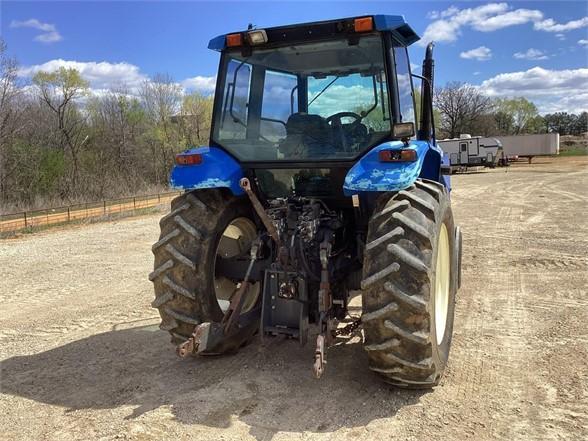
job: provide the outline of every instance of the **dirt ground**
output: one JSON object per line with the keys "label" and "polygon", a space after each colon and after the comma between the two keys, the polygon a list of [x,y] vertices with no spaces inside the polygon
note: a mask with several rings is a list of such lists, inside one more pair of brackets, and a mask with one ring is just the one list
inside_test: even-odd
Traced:
{"label": "dirt ground", "polygon": [[429,392],[398,390],[383,384],[367,368],[367,360],[357,337],[330,349],[327,370],[321,381],[311,377],[312,346],[301,348],[293,341],[274,340],[265,347],[256,342],[233,356],[177,360],[166,333],[157,329],[158,315],[149,305],[154,294],[147,276],[152,267],[151,245],[158,237],[158,215],[52,230],[0,242],[0,439],[5,440],[231,440],[238,439],[275,440],[424,440],[588,440],[588,158],[536,159],[533,164],[454,176],[453,212],[464,233],[463,284],[458,296],[454,337],[448,370],[440,386]]}

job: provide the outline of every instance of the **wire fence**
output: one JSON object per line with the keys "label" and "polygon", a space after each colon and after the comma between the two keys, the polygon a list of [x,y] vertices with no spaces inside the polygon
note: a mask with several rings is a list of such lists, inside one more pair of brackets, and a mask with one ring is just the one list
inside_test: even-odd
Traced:
{"label": "wire fence", "polygon": [[46,226],[56,224],[66,223],[80,220],[105,216],[112,214],[124,213],[140,209],[154,207],[164,203],[169,203],[172,199],[181,194],[181,192],[170,192],[99,201],[95,202],[35,210],[0,215],[0,232],[13,232],[32,227]]}

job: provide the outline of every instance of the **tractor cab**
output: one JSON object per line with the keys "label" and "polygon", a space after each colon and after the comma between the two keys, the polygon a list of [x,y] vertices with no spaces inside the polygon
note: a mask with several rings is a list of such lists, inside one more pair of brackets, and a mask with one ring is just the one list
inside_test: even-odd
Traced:
{"label": "tractor cab", "polygon": [[366,152],[383,143],[412,137],[416,126],[413,86],[406,46],[419,39],[401,16],[371,16],[264,29],[255,29],[222,35],[210,41],[209,48],[220,51],[221,57],[216,88],[210,146],[223,150],[244,168],[264,171],[256,173],[262,191],[270,197],[284,196],[294,193],[326,197],[338,197],[343,195],[344,180],[349,170]]}

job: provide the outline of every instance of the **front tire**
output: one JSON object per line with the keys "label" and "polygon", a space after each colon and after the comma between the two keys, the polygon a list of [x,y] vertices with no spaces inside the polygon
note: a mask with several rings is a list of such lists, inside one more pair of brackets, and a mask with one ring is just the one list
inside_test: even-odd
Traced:
{"label": "front tire", "polygon": [[387,382],[400,386],[416,388],[430,388],[438,383],[446,367],[452,336],[458,268],[455,251],[455,230],[448,192],[444,186],[436,182],[418,179],[414,186],[396,193],[383,195],[369,223],[368,236],[364,258],[364,278],[362,282],[363,315],[362,320],[365,336],[365,348],[368,353],[370,369],[378,373]]}

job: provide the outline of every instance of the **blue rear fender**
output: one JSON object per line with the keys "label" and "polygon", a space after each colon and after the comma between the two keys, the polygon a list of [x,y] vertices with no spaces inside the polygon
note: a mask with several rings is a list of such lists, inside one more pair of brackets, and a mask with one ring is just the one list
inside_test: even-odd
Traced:
{"label": "blue rear fender", "polygon": [[[347,196],[363,192],[376,192],[399,191],[411,186],[418,177],[439,181],[439,175],[442,153],[441,148],[426,141],[412,140],[407,147],[400,141],[392,141],[381,144],[371,150],[358,161],[347,173],[344,184],[344,192]],[[379,152],[383,150],[402,150],[411,149],[416,151],[417,159],[412,162],[382,162],[379,158]]]}
{"label": "blue rear fender", "polygon": [[235,196],[245,194],[239,184],[240,179],[244,176],[243,171],[239,163],[231,156],[219,148],[211,147],[199,147],[187,150],[181,153],[185,155],[196,154],[202,155],[202,163],[195,165],[175,165],[170,176],[170,183],[171,187],[182,190],[202,189],[213,188],[228,188]]}

